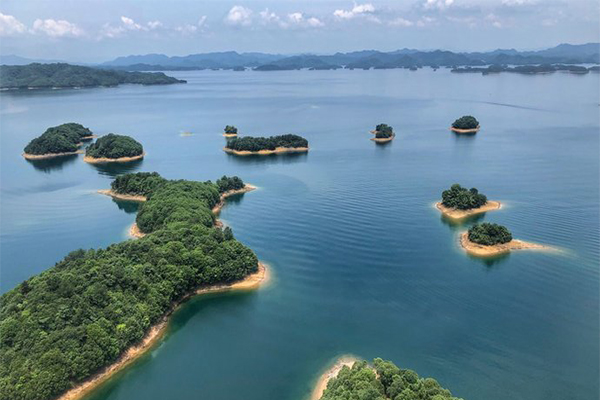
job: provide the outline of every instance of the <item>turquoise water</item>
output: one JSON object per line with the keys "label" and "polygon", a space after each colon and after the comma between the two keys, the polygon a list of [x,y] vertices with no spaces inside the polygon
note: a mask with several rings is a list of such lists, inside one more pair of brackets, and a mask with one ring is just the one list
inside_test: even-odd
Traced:
{"label": "turquoise water", "polygon": [[[135,217],[136,206],[96,194],[97,189],[107,188],[114,175],[126,171],[157,171],[165,177],[204,180],[235,174],[260,188],[231,201],[220,215],[240,239],[272,267],[273,282],[257,292],[195,298],[175,313],[165,340],[155,349],[89,396],[87,400],[178,399],[304,400],[321,372],[334,357],[349,353],[368,359],[380,356],[434,378],[464,399],[585,400],[597,398],[599,389],[599,83],[599,74],[523,76],[512,74],[483,76],[425,69],[417,71],[301,71],[257,73],[197,71],[171,74],[189,81],[184,85],[5,93],[0,94],[1,288],[3,292],[49,267],[76,248],[100,247],[126,239],[127,230]],[[457,246],[457,235],[468,226],[449,225],[432,206],[442,190],[456,182],[477,188],[506,206],[479,219],[508,225],[516,238],[559,247],[561,253],[521,252],[487,261],[466,256]],[[19,156],[24,144],[50,126],[69,121],[81,122],[99,134],[114,132],[132,135],[143,143],[148,155],[143,161],[123,166],[104,167],[85,164],[81,157],[33,164]],[[235,124],[246,135],[299,134],[308,138],[312,150],[306,155],[238,159],[222,152],[224,125]],[[476,136],[456,136],[446,129],[457,116],[471,113],[479,118],[483,128]],[[395,126],[398,136],[386,146],[373,143],[368,132],[379,121]]]}

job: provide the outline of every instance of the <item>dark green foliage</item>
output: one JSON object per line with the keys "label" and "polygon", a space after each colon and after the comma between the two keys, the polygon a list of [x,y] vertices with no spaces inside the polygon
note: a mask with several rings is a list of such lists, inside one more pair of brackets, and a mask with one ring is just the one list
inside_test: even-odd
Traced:
{"label": "dark green foliage", "polygon": [[238,151],[249,151],[274,150],[279,147],[291,148],[308,147],[308,141],[301,136],[290,134],[268,137],[252,137],[248,136],[239,138],[228,139],[226,147],[227,148]]}
{"label": "dark green foliage", "polygon": [[366,361],[356,362],[352,368],[343,367],[337,376],[329,381],[321,400],[459,400],[451,395],[450,391],[441,387],[434,378],[420,378],[413,370],[400,369],[391,362],[376,358],[373,362],[373,367],[369,367]]}
{"label": "dark green foliage", "polygon": [[375,129],[375,137],[378,138],[389,138],[393,136],[393,129],[391,126],[381,123],[383,124],[378,124]]}
{"label": "dark green foliage", "polygon": [[220,193],[223,193],[232,190],[239,190],[244,188],[245,186],[244,182],[240,178],[236,176],[228,177],[224,175],[224,176],[216,181],[216,184],[218,188]]}
{"label": "dark green foliage", "polygon": [[224,130],[226,134],[237,134],[238,131],[236,127],[234,126],[227,125]]}
{"label": "dark green foliage", "polygon": [[467,116],[463,116],[459,118],[453,122],[452,127],[458,129],[474,129],[478,127],[479,123],[475,117],[468,115]]}
{"label": "dark green foliage", "polygon": [[487,201],[487,197],[484,195],[479,193],[476,188],[467,189],[458,184],[453,184],[450,189],[442,192],[442,203],[445,207],[463,210],[467,210],[482,207]]}
{"label": "dark green foliage", "polygon": [[[50,400],[113,362],[129,347],[142,339],[152,325],[157,323],[173,304],[200,286],[235,281],[257,270],[257,259],[251,250],[235,240],[230,229],[220,230],[207,223],[190,223],[189,214],[180,214],[180,207],[185,201],[211,222],[211,207],[219,198],[217,186],[210,183],[169,181],[159,185],[144,206],[157,207],[156,212],[162,212],[160,223],[153,227],[153,233],[142,238],[112,245],[105,249],[74,251],[50,269],[24,282],[1,297],[0,314],[0,400]],[[138,193],[160,178],[157,174],[145,174],[146,184],[140,174],[134,177],[120,178],[119,188],[135,187]]]}
{"label": "dark green foliage", "polygon": [[127,83],[150,85],[157,84],[185,83],[186,81],[176,79],[168,76],[161,72],[154,73],[142,72],[132,72],[108,70],[72,65],[64,63],[44,64],[34,63],[29,65],[19,66],[10,66],[4,65],[0,66],[0,88],[22,88],[81,87],[104,86],[114,86]]}
{"label": "dark green foliage", "polygon": [[485,223],[477,224],[470,228],[468,232],[468,239],[472,242],[484,245],[493,245],[507,243],[512,240],[512,235],[506,227],[493,223]]}
{"label": "dark green foliage", "polygon": [[163,178],[156,172],[149,173],[147,172],[140,172],[138,173],[131,173],[117,176],[111,184],[111,190],[117,193],[142,196],[149,196],[152,192],[156,190],[158,186],[163,184],[168,181]]}
{"label": "dark green foliage", "polygon": [[96,158],[107,158],[114,159],[124,157],[140,156],[143,152],[143,148],[141,144],[129,136],[121,135],[110,133],[100,138],[86,149],[86,156]]}
{"label": "dark green foliage", "polygon": [[48,128],[42,135],[34,139],[25,147],[24,152],[28,154],[38,155],[63,153],[76,151],[81,141],[92,135],[92,131],[80,124],[74,123],[67,123],[57,126]]}

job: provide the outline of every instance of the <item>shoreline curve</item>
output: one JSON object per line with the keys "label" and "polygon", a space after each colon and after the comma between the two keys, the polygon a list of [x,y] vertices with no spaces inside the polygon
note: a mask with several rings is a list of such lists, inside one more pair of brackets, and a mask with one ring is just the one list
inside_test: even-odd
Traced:
{"label": "shoreline curve", "polygon": [[452,131],[456,133],[475,133],[479,131],[480,129],[480,125],[479,125],[475,128],[465,129],[455,128],[451,126],[450,129]]}
{"label": "shoreline curve", "polygon": [[113,159],[111,158],[96,158],[88,156],[86,156],[82,159],[86,162],[92,164],[106,163],[117,162],[123,162],[121,163],[128,162],[138,160],[143,158],[146,154],[145,152],[140,155],[131,157],[122,157]]}
{"label": "shoreline curve", "polygon": [[508,253],[514,250],[552,250],[552,247],[535,243],[532,243],[514,239],[507,243],[494,245],[490,246],[482,245],[473,242],[468,239],[468,232],[464,232],[460,234],[460,246],[469,254],[478,257],[482,257],[482,258],[495,256]]}
{"label": "shoreline curve", "polygon": [[344,366],[348,366],[350,369],[354,364],[356,362],[361,360],[355,356],[349,355],[345,355],[340,357],[320,376],[310,397],[310,400],[319,400],[322,396],[324,392],[327,387],[328,382],[332,379],[336,377]]}
{"label": "shoreline curve", "polygon": [[22,153],[22,155],[25,159],[30,160],[36,160],[53,158],[57,157],[74,155],[79,154],[83,154],[83,150],[78,150],[73,152],[55,153],[49,153],[38,155],[31,154],[27,153]]}
{"label": "shoreline curve", "polygon": [[462,210],[449,208],[444,206],[441,202],[437,202],[435,206],[442,214],[444,216],[453,220],[460,220],[475,215],[483,213],[490,211],[498,210],[502,208],[502,202],[496,201],[488,200],[484,205],[478,208],[467,210]]}
{"label": "shoreline curve", "polygon": [[117,193],[113,191],[110,189],[100,189],[102,190],[97,190],[97,194],[98,193],[112,197],[116,199],[128,201],[143,202],[144,202],[148,199],[144,196],[138,195],[130,195]]}
{"label": "shoreline curve", "polygon": [[309,147],[277,147],[276,149],[272,150],[248,151],[242,151],[234,150],[224,147],[222,150],[229,154],[241,156],[258,155],[267,155],[285,153],[309,152]]}

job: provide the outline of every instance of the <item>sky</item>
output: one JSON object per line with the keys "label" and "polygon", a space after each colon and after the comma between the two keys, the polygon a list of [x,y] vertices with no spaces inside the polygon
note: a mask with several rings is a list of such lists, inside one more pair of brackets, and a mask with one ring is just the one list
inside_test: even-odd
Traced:
{"label": "sky", "polygon": [[433,0],[360,1],[316,0],[241,1],[139,0],[0,0],[0,55],[14,54],[32,59],[51,59],[81,62],[100,62],[131,54],[163,53],[172,56],[216,51],[261,52],[288,54],[310,53],[323,54],[370,49],[385,51],[407,48],[425,50],[442,49],[456,51],[484,51],[499,48],[514,48],[520,50],[537,50],[565,43],[600,42],[600,0]]}

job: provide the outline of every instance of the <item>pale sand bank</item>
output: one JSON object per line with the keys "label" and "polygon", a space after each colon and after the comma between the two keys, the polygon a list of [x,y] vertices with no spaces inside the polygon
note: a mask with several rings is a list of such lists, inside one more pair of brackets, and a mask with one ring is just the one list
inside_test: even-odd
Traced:
{"label": "pale sand bank", "polygon": [[475,133],[479,131],[480,130],[480,126],[479,125],[475,128],[469,129],[463,129],[455,128],[451,126],[450,129],[452,131],[456,133]]}
{"label": "pale sand bank", "polygon": [[78,150],[74,152],[54,153],[50,153],[39,155],[30,154],[26,153],[22,153],[22,156],[26,159],[31,160],[35,160],[46,159],[64,156],[74,155],[83,153],[83,150]]}
{"label": "pale sand bank", "polygon": [[237,137],[238,135],[237,133],[233,134],[227,133],[223,133],[223,136],[226,137]]}
{"label": "pale sand bank", "polygon": [[105,189],[103,190],[99,190],[96,192],[121,200],[130,201],[143,202],[147,200],[145,196],[135,195],[130,195],[117,193],[109,189]]}
{"label": "pale sand bank", "polygon": [[326,388],[328,383],[331,379],[335,378],[344,366],[348,366],[350,369],[354,364],[356,362],[361,360],[353,356],[349,355],[345,355],[336,360],[334,364],[322,374],[317,383],[309,400],[319,400],[322,396]]}
{"label": "pale sand bank", "polygon": [[482,245],[472,242],[468,238],[468,232],[465,232],[460,235],[460,243],[462,248],[469,254],[480,257],[489,257],[507,253],[513,250],[531,249],[532,250],[553,250],[551,247],[539,244],[526,242],[514,239],[508,243],[489,246]]}
{"label": "pale sand bank", "polygon": [[119,162],[121,163],[133,161],[141,159],[145,156],[145,152],[140,155],[131,157],[122,157],[114,159],[110,158],[97,158],[86,156],[84,157],[84,161],[92,164],[101,163]]}
{"label": "pale sand bank", "polygon": [[440,202],[436,203],[435,205],[438,210],[441,211],[444,216],[454,220],[458,220],[478,214],[500,209],[503,205],[498,201],[492,201],[488,201],[482,206],[478,208],[468,210],[464,210],[454,209],[446,207]]}
{"label": "pale sand bank", "polygon": [[166,330],[169,318],[176,309],[186,301],[195,296],[210,293],[215,293],[237,291],[247,291],[254,290],[268,283],[270,276],[267,265],[259,262],[258,267],[258,271],[248,276],[242,280],[228,284],[213,285],[198,288],[196,291],[185,296],[179,301],[173,304],[160,321],[151,328],[141,342],[131,347],[120,356],[116,362],[99,372],[80,384],[69,390],[55,400],[76,400],[80,399],[104,382],[117,372],[134,361],[159,342]]}
{"label": "pale sand bank", "polygon": [[141,238],[147,235],[144,233],[138,227],[136,222],[134,222],[129,229],[129,236],[133,238]]}
{"label": "pale sand bank", "polygon": [[98,137],[97,135],[89,135],[91,136],[86,136],[79,138],[82,140],[91,140]]}
{"label": "pale sand bank", "polygon": [[225,200],[226,198],[234,195],[239,194],[245,193],[256,189],[256,187],[250,184],[245,184],[244,188],[237,190],[231,190],[221,194],[220,198],[220,202],[213,207],[212,211],[214,214],[218,214],[221,210],[225,204]]}
{"label": "pale sand bank", "polygon": [[395,137],[397,135],[393,134],[391,137],[387,138],[374,138],[376,137],[369,139],[373,141],[374,141],[378,143],[383,143],[392,141]]}
{"label": "pale sand bank", "polygon": [[307,152],[309,151],[309,147],[296,147],[292,148],[284,147],[279,147],[274,150],[247,151],[239,151],[226,148],[222,148],[226,153],[231,154],[243,156],[252,155],[267,155],[283,153]]}

